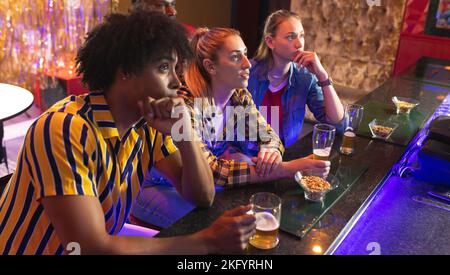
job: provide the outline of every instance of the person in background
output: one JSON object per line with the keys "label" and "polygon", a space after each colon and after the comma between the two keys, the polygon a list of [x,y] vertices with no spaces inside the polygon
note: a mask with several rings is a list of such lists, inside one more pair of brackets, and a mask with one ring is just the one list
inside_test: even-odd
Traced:
{"label": "person in background", "polygon": [[[140,10],[147,11],[159,12],[165,14],[171,19],[175,20],[178,13],[176,9],[176,0],[132,0],[132,4],[129,10],[132,11]],[[186,65],[186,60],[179,59],[177,66],[177,73],[183,86],[185,83],[183,76]],[[196,30],[195,26],[185,23],[181,23],[185,29],[187,33],[188,38],[191,39]]]}
{"label": "person in background", "polygon": [[229,253],[244,250],[249,238],[255,232],[255,216],[246,214],[251,209],[251,205],[237,207],[226,212],[207,228],[190,235],[159,239],[136,236],[118,236],[129,215],[132,202],[140,190],[146,172],[154,166],[167,178],[185,199],[197,206],[209,207],[212,203],[215,193],[212,173],[200,145],[195,139],[173,140],[169,134],[173,125],[181,119],[188,134],[195,134],[190,123],[189,113],[185,107],[180,119],[171,117],[173,110],[184,105],[183,99],[177,96],[177,91],[181,84],[175,72],[178,57],[187,59],[192,55],[183,28],[165,15],[140,11],[129,14],[111,14],[99,25],[89,32],[77,55],[77,70],[92,92],[78,96],[71,96],[57,103],[37,119],[27,132],[18,160],[17,169],[0,198],[0,253],[5,254],[64,254],[68,244],[75,242],[79,244],[81,254],[188,254]]}
{"label": "person in background", "polygon": [[[270,14],[266,20],[262,39],[252,62],[253,66],[250,71],[249,89],[257,106],[275,107],[279,109],[279,114],[277,123],[279,126],[278,133],[286,147],[293,145],[298,139],[301,132],[307,105],[319,122],[334,124],[338,126],[343,122],[344,110],[339,98],[333,86],[332,80],[322,65],[318,56],[315,52],[305,51],[305,33],[299,15],[286,10],[280,10]],[[269,115],[267,119],[269,124],[274,124],[273,120]]]}
{"label": "person in background", "polygon": [[[283,162],[282,157],[284,148],[278,136],[269,126],[254,104],[251,95],[246,89],[248,83],[250,63],[247,57],[247,49],[237,30],[225,28],[214,28],[210,30],[205,28],[197,30],[191,42],[194,53],[194,59],[189,63],[185,77],[188,87],[184,95],[185,102],[189,108],[192,124],[199,132],[197,136],[201,137],[202,150],[207,159],[213,174],[215,183],[218,188],[238,186],[246,184],[258,183],[282,179],[292,179],[297,171],[308,171],[324,177],[329,171],[331,162],[314,160],[309,157]],[[150,188],[146,188],[140,195],[133,211],[133,215],[144,222],[164,227],[168,226],[192,210],[193,206],[188,203],[168,184],[156,183]],[[253,133],[256,140],[249,140]]]}
{"label": "person in background", "polygon": [[[175,19],[177,14],[176,5],[176,0],[132,0],[132,5],[130,8],[131,11],[138,9],[140,9],[158,12],[164,13],[172,19]],[[185,23],[181,23],[187,31],[189,39],[196,32],[196,28],[189,24]]]}

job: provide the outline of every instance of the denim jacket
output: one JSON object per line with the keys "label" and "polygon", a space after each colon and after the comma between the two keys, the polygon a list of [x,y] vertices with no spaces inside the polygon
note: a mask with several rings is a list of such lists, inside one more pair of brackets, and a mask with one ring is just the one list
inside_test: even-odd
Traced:
{"label": "denim jacket", "polygon": [[[296,63],[291,63],[291,67],[289,73],[288,86],[282,96],[283,123],[282,127],[283,135],[282,139],[286,148],[294,144],[298,139],[300,135],[305,115],[307,105],[317,120],[324,123],[328,123],[325,111],[324,98],[322,90],[318,85],[316,76],[311,73],[305,68],[299,68]],[[262,62],[258,63],[252,60],[252,67],[250,70],[250,76],[248,88],[253,97],[256,106],[260,107],[263,101],[266,92],[269,86],[269,81],[266,74],[261,73],[264,69],[265,63]]]}

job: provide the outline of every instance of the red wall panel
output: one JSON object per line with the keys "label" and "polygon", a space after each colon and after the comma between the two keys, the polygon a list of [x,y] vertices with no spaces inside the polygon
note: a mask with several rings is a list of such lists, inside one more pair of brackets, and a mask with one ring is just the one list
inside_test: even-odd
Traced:
{"label": "red wall panel", "polygon": [[408,0],[406,4],[402,29],[400,36],[396,59],[393,74],[397,75],[416,62],[420,57],[425,56],[450,60],[450,38],[445,37],[433,36],[424,34],[424,30],[428,7],[428,0]]}

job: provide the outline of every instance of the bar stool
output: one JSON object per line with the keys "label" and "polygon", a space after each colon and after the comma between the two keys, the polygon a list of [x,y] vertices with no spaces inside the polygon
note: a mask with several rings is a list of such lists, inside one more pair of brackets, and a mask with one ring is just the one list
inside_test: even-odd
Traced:
{"label": "bar stool", "polygon": [[159,232],[160,231],[136,225],[127,223],[125,223],[122,229],[117,235],[120,236],[134,236],[151,238],[158,234]]}
{"label": "bar stool", "polygon": [[5,164],[7,171],[8,174],[9,172],[8,161],[6,147],[3,142],[4,134],[3,122],[0,119],[0,164],[3,163]]}
{"label": "bar stool", "polygon": [[9,174],[0,178],[0,198],[2,194],[2,193],[11,177],[12,177],[12,174]]}
{"label": "bar stool", "polygon": [[4,83],[0,83],[0,164],[5,163],[8,173],[9,173],[8,161],[7,157],[6,148],[3,142],[4,133],[3,122],[16,116],[26,111],[33,104],[34,98],[33,94],[29,91],[21,87],[9,84]]}

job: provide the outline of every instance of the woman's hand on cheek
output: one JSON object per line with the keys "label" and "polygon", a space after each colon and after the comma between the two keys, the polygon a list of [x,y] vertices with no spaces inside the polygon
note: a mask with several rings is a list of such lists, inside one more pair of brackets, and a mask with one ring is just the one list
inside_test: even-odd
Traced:
{"label": "woman's hand on cheek", "polygon": [[309,70],[312,73],[321,81],[328,79],[328,75],[321,63],[319,58],[317,54],[315,52],[305,51],[300,51],[295,58],[294,56],[293,62],[298,64],[300,67],[302,66]]}

